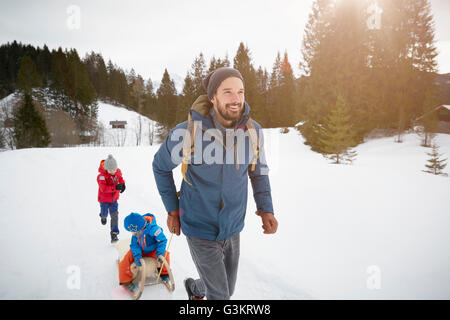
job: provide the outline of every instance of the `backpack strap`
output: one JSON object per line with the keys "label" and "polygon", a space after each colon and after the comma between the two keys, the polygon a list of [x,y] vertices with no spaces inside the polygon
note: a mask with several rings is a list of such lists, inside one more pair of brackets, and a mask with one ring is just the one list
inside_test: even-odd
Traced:
{"label": "backpack strap", "polygon": [[188,124],[185,133],[182,150],[183,155],[182,160],[181,170],[183,177],[184,181],[190,185],[192,185],[186,178],[186,174],[188,167],[189,162],[191,158],[191,153],[195,152],[194,151],[194,140],[197,127],[195,121],[192,121],[190,114],[188,116]]}
{"label": "backpack strap", "polygon": [[251,171],[254,171],[257,160],[259,157],[259,151],[260,147],[259,142],[259,138],[256,132],[256,129],[251,118],[249,118],[246,124],[247,130],[249,133],[251,140],[254,155],[252,160],[252,164]]}

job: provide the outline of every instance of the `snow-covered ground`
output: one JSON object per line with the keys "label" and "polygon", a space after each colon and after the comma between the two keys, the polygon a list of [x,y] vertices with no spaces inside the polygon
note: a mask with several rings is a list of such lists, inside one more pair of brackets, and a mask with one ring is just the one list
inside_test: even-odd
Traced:
{"label": "snow-covered ground", "polygon": [[[311,151],[297,131],[281,134],[278,129],[265,129],[265,136],[274,205],[280,226],[276,235],[263,235],[260,218],[256,214],[250,183],[246,226],[241,235],[241,254],[235,299],[450,299],[450,197],[450,178],[422,173],[429,150],[420,146],[420,138],[414,134],[406,135],[403,144],[394,143],[394,137],[371,140],[357,147],[358,157],[353,165],[333,165],[320,155]],[[111,293],[118,281],[115,249],[109,242],[109,225],[100,224],[96,179],[99,162],[110,153],[114,155],[123,173],[127,188],[119,199],[120,239],[131,235],[123,229],[123,219],[130,212],[153,213],[169,238],[166,214],[154,181],[151,164],[158,146],[92,147],[14,150],[0,153],[0,251],[0,299],[112,299]],[[174,237],[171,244],[171,261],[176,283],[176,290],[171,294],[161,285],[146,288],[141,299],[186,299],[183,278],[198,276],[183,235]],[[105,119],[117,114],[117,120],[127,120],[111,106],[100,104],[99,119]],[[450,135],[440,134],[436,139],[446,157],[450,154]],[[182,181],[179,167],[173,172],[177,185]]]}

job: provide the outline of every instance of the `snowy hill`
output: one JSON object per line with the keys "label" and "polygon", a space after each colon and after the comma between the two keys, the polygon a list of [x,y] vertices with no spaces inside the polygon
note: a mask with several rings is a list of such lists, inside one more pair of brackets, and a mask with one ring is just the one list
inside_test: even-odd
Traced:
{"label": "snowy hill", "polygon": [[[149,132],[151,132],[151,126],[155,127],[155,122],[152,120],[132,110],[128,110],[123,107],[118,107],[98,100],[98,111],[97,118],[98,122],[102,124],[104,129],[103,135],[104,139],[102,145],[107,146],[134,146],[138,145],[137,140],[137,136],[141,137],[139,145],[149,145]],[[109,121],[126,121],[127,123],[124,129],[113,129]]]}
{"label": "snowy hill", "polygon": [[[421,172],[428,158],[416,135],[406,135],[403,144],[394,143],[394,138],[371,140],[357,147],[358,157],[353,165],[333,165],[303,144],[303,138],[294,130],[282,135],[278,129],[266,129],[265,136],[274,205],[280,225],[276,235],[263,235],[260,218],[256,216],[250,183],[246,225],[241,235],[241,254],[235,299],[450,299],[450,234],[447,229],[450,224],[450,179]],[[0,153],[0,224],[2,228],[0,235],[0,299],[111,299],[111,291],[117,284],[116,250],[109,242],[109,225],[100,225],[96,178],[99,162],[111,152],[117,160],[128,187],[119,200],[120,239],[131,236],[123,229],[123,219],[130,212],[153,213],[167,235],[166,214],[153,178],[151,163],[159,145],[134,147],[91,147],[13,150]],[[183,283],[184,277],[197,276],[184,236],[174,236],[170,249],[176,288],[172,295],[162,286],[147,287],[141,299],[186,299]],[[437,141],[446,157],[450,154],[450,135],[437,135]],[[102,106],[99,117],[106,120],[109,107]],[[179,167],[174,171],[177,187],[182,180]],[[126,116],[113,111],[121,121]]]}
{"label": "snowy hill", "polygon": [[[155,128],[156,122],[132,110],[129,110],[124,107],[115,106],[111,104],[98,100],[98,107],[97,121],[104,130],[100,134],[100,145],[105,146],[126,146],[149,145],[150,141],[149,133]],[[4,121],[7,114],[12,116],[13,111],[13,107],[22,97],[17,93],[13,93],[0,100],[0,121]],[[55,101],[47,88],[46,89],[36,90],[35,93],[39,94],[39,98],[49,109],[57,109],[60,101]],[[126,125],[124,129],[113,129],[109,121],[118,121],[126,121]],[[63,95],[61,99],[65,99]]]}

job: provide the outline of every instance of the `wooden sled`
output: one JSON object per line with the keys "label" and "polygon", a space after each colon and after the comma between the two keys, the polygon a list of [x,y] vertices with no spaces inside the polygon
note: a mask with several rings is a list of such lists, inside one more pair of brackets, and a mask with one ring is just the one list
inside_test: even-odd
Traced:
{"label": "wooden sled", "polygon": [[[157,267],[157,262],[155,258],[148,257],[144,257],[140,259],[140,261],[142,266],[140,270],[133,261],[132,265],[131,263],[130,269],[133,275],[132,282],[138,289],[137,293],[129,291],[130,295],[133,300],[138,300],[142,294],[145,286],[155,285],[158,284],[163,283],[170,292],[174,291],[175,287],[175,283],[174,279],[173,274],[169,265],[164,257],[160,255],[159,258],[162,262],[168,272],[169,277],[169,281],[165,282],[161,281]],[[119,254],[119,258],[117,261],[117,266],[129,249],[130,239],[119,240],[115,245],[117,250]]]}

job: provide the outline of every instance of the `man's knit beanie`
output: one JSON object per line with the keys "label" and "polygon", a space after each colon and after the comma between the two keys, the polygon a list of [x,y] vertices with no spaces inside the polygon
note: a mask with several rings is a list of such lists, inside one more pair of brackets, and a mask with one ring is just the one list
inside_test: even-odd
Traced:
{"label": "man's knit beanie", "polygon": [[203,87],[206,89],[209,100],[211,100],[216,92],[217,89],[224,80],[230,77],[235,77],[240,78],[244,83],[244,80],[240,72],[234,68],[226,67],[221,67],[209,73],[202,81]]}

